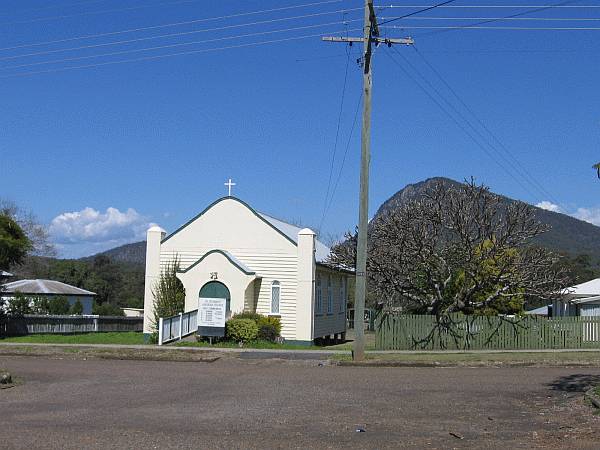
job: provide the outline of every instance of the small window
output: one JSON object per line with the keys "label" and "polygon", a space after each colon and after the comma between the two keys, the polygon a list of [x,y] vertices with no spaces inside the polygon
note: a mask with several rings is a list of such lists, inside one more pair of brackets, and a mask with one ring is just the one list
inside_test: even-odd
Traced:
{"label": "small window", "polygon": [[316,297],[316,313],[321,315],[322,311],[322,298],[321,281],[321,277],[317,276]]}
{"label": "small window", "polygon": [[281,289],[280,282],[276,280],[272,282],[271,291],[271,314],[280,314],[280,299]]}
{"label": "small window", "polygon": [[333,311],[333,300],[332,281],[332,277],[328,276],[327,297],[327,313],[332,315]]}

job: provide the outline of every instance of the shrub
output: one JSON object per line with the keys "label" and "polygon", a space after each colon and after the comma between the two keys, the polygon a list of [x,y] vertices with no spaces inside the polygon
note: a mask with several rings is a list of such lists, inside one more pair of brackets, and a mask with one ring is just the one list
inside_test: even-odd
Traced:
{"label": "shrub", "polygon": [[258,326],[255,321],[245,318],[231,318],[226,324],[226,334],[227,338],[236,342],[247,342],[256,339],[258,334]]}
{"label": "shrub", "polygon": [[75,303],[71,306],[70,310],[70,314],[75,315],[82,315],[83,311],[83,306],[80,300],[78,298]]}
{"label": "shrub", "polygon": [[14,296],[10,301],[8,307],[8,315],[15,316],[21,316],[27,314],[31,314],[32,311],[30,299],[22,294],[21,292],[16,292]]}
{"label": "shrub", "polygon": [[109,303],[105,303],[99,304],[94,302],[92,309],[92,313],[96,315],[103,316],[124,316],[124,312],[120,308]]}
{"label": "shrub", "polygon": [[258,339],[267,341],[271,342],[275,342],[279,334],[275,325],[267,323],[263,323],[259,328],[258,333]]}
{"label": "shrub", "polygon": [[262,315],[254,312],[252,312],[246,311],[248,312],[244,312],[238,313],[232,316],[232,319],[248,319],[252,320],[258,324],[259,320],[264,317],[266,317]]}
{"label": "shrub", "polygon": [[281,332],[281,320],[279,317],[271,316],[266,316],[260,315],[259,319],[257,320],[257,324],[259,328],[259,329],[265,326],[270,326],[274,327],[276,334],[276,336],[279,336]]}
{"label": "shrub", "polygon": [[49,310],[50,314],[55,315],[65,315],[69,313],[70,308],[70,304],[67,298],[63,296],[58,296],[49,300]]}

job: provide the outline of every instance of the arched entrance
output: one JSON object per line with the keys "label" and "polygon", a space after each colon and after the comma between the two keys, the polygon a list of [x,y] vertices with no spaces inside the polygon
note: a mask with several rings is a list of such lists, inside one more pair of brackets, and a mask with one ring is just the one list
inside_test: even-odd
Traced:
{"label": "arched entrance", "polygon": [[200,298],[226,298],[226,314],[228,318],[231,310],[230,305],[231,302],[229,289],[222,283],[218,281],[210,281],[203,286],[200,290],[199,295]]}

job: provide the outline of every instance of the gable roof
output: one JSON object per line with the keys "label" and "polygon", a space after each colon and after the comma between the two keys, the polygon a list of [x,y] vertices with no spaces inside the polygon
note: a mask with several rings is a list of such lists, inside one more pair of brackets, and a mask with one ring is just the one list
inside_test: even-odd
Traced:
{"label": "gable roof", "polygon": [[35,279],[31,280],[21,280],[3,284],[3,293],[9,293],[13,294],[19,292],[23,294],[42,295],[66,295],[95,296],[96,293],[89,291],[57,281],[41,279]]}
{"label": "gable roof", "polygon": [[197,265],[208,256],[211,254],[216,253],[222,254],[224,256],[235,266],[247,275],[255,275],[256,273],[255,271],[242,262],[229,252],[222,250],[216,249],[210,251],[206,253],[200,258],[192,264],[185,269],[178,272],[181,273],[185,273],[189,271]]}
{"label": "gable roof", "polygon": [[[257,217],[268,225],[293,244],[297,246],[298,234],[301,228],[259,212],[255,210],[245,202],[233,196],[227,196],[219,199],[214,202],[197,215],[163,239],[161,243],[165,242],[178,233],[204,214],[214,206],[225,200],[232,200],[236,201],[247,208]],[[315,238],[315,256],[316,262],[322,262],[326,260],[330,253],[330,248]]]}

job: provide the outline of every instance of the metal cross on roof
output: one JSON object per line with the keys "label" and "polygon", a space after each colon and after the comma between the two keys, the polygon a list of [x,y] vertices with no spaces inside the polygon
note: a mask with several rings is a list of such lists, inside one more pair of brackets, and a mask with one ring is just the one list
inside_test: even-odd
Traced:
{"label": "metal cross on roof", "polygon": [[231,178],[228,180],[229,181],[223,184],[228,187],[228,196],[232,196],[231,195],[232,186],[234,186],[237,184],[231,181],[233,180]]}

